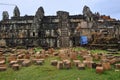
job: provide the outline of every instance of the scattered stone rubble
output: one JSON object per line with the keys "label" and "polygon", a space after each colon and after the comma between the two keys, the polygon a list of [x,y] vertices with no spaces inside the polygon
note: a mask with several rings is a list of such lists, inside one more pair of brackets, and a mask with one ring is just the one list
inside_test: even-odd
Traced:
{"label": "scattered stone rubble", "polygon": [[[97,53],[93,54],[89,51],[85,50],[76,51],[73,49],[62,49],[58,50],[50,49],[47,51],[43,50],[39,52],[34,52],[34,49],[27,49],[29,50],[21,49],[15,49],[13,53],[2,53],[4,50],[3,51],[1,47],[0,52],[1,50],[0,55],[0,71],[4,71],[8,69],[6,68],[11,68],[16,71],[17,70],[21,69],[21,67],[28,67],[34,64],[35,65],[44,65],[45,61],[48,57],[57,57],[55,56],[59,57],[58,61],[56,58],[54,61],[54,59],[50,61],[50,63],[52,66],[56,66],[57,69],[70,69],[74,66],[75,67],[79,70],[85,70],[87,68],[96,69],[96,73],[101,74],[105,71],[113,69],[118,70],[120,69],[120,56],[115,56],[111,54]],[[113,68],[112,69],[112,64],[115,67]]]}

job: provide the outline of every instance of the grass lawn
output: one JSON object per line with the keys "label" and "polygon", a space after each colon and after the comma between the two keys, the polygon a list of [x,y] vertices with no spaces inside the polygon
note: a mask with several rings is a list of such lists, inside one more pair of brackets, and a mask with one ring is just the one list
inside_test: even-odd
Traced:
{"label": "grass lawn", "polygon": [[0,72],[0,80],[120,80],[120,71],[115,72],[115,71],[116,70],[112,69],[108,71],[106,71],[102,74],[96,74],[95,69],[90,69],[86,68],[85,70],[79,70],[74,66],[72,66],[72,69],[67,70],[65,69],[59,70],[55,67],[50,65],[50,60],[54,59],[58,59],[58,57],[50,57],[46,59],[45,58],[45,62],[42,66],[32,65],[29,67],[24,67],[20,68],[20,70],[19,71],[15,71],[10,68],[7,69],[7,71]]}

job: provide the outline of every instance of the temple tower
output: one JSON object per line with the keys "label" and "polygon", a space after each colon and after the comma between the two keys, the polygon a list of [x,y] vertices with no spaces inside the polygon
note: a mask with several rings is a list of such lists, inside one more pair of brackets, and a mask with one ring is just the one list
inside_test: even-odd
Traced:
{"label": "temple tower", "polygon": [[58,43],[59,45],[57,46],[62,47],[69,47],[70,46],[70,42],[68,41],[70,41],[69,36],[69,13],[64,11],[58,11],[57,14],[59,20],[58,25],[59,35],[58,39]]}
{"label": "temple tower", "polygon": [[20,12],[18,7],[16,6],[14,9],[13,13],[13,17],[20,17]]}

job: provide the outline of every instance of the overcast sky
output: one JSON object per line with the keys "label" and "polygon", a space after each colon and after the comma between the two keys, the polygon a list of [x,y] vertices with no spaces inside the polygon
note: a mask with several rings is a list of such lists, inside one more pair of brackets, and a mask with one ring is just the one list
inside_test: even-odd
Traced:
{"label": "overcast sky", "polygon": [[91,10],[94,14],[94,12],[99,12],[101,14],[109,15],[114,18],[120,19],[120,0],[0,0],[0,21],[2,18],[2,12],[4,11],[8,11],[10,16],[10,18],[13,14],[13,10],[15,6],[1,5],[1,3],[10,4],[14,4],[18,6],[20,10],[21,16],[24,16],[25,14],[30,15],[35,15],[36,10],[41,6],[43,6],[45,13],[45,15],[56,15],[56,11],[63,10],[63,11],[67,11],[71,14],[73,15],[76,14],[82,14],[82,10],[84,6],[85,5],[89,6]]}

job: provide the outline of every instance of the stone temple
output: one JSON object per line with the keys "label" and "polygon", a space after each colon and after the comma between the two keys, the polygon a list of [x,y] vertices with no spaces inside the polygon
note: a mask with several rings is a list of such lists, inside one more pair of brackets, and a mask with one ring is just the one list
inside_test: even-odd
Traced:
{"label": "stone temple", "polygon": [[[78,46],[80,43],[80,36],[87,36],[89,42],[92,42],[94,38],[93,37],[93,33],[97,32],[99,33],[103,33],[102,36],[107,36],[115,38],[118,40],[120,40],[120,21],[112,18],[109,16],[101,15],[97,12],[98,13],[93,13],[88,6],[84,6],[83,10],[83,14],[77,15],[69,15],[69,12],[63,11],[57,11],[56,15],[54,16],[48,16],[44,15],[45,13],[43,7],[39,7],[34,16],[24,15],[26,16],[20,16],[20,12],[18,7],[17,6],[14,8],[13,15],[10,19],[9,16],[9,15],[7,11],[3,11],[2,18],[2,19],[0,22],[0,45],[15,47],[16,46],[42,46],[46,43],[47,43],[49,47],[67,47]],[[3,43],[5,44],[2,44]]]}

